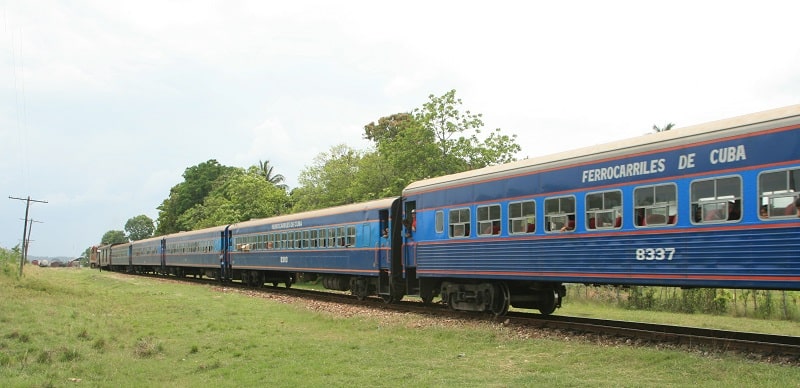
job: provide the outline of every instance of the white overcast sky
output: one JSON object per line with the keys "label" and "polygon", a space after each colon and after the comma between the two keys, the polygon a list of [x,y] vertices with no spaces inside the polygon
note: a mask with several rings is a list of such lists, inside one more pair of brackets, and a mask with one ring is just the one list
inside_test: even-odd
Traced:
{"label": "white overcast sky", "polygon": [[438,96],[454,88],[468,110],[483,114],[487,129],[501,128],[505,134],[517,134],[522,159],[642,135],[671,121],[679,127],[800,103],[799,1],[423,1],[31,1],[1,1],[0,94],[0,246],[10,248],[21,241],[26,202],[5,198],[11,196],[49,201],[32,205],[30,217],[34,219],[30,256],[77,256],[109,230],[122,230],[127,219],[143,213],[156,220],[159,206],[186,168],[213,158],[228,166],[247,167],[266,159],[295,188],[298,174],[320,153],[339,143],[363,150],[369,146],[362,138],[363,126],[382,117],[420,107],[431,93]]}

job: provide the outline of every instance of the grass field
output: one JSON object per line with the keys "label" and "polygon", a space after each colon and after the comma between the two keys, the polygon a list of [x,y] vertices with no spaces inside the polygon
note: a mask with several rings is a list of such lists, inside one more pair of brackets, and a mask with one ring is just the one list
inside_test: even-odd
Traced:
{"label": "grass field", "polygon": [[[0,387],[92,386],[107,387],[290,386],[414,386],[418,387],[459,386],[614,386],[798,386],[800,367],[748,360],[744,356],[599,343],[556,335],[525,336],[497,323],[445,323],[409,314],[382,315],[369,313],[344,316],[270,298],[255,298],[238,292],[220,292],[217,288],[135,277],[87,269],[27,267],[22,280],[0,275]],[[583,311],[585,315],[606,314],[594,305],[566,305],[564,313]],[[739,320],[745,326],[753,320]]]}

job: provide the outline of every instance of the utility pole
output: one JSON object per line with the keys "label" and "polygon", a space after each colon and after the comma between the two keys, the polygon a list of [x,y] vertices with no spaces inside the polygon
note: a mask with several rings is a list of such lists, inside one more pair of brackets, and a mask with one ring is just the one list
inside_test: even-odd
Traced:
{"label": "utility pole", "polygon": [[26,259],[27,253],[27,247],[26,249],[27,241],[28,224],[27,226],[29,215],[30,202],[48,203],[48,201],[31,199],[30,195],[26,198],[28,199],[9,196],[9,199],[22,200],[26,200],[25,224],[23,230],[23,248],[20,261],[19,274],[21,278],[23,271],[23,265]]}
{"label": "utility pole", "polygon": [[31,232],[33,223],[44,223],[41,221],[35,220],[31,218],[28,225],[27,240],[23,245],[24,258],[27,262],[28,253],[28,249],[31,241]]}

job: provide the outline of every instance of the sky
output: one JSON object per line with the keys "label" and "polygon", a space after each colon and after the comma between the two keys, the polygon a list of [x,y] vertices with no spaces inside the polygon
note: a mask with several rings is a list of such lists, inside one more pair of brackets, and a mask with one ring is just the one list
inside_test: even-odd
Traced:
{"label": "sky", "polygon": [[[213,159],[224,165],[246,168],[266,159],[293,189],[301,171],[312,165],[315,157],[341,143],[365,151],[370,145],[362,136],[365,125],[392,114],[410,111],[454,88],[464,110],[482,114],[486,130],[500,128],[503,134],[515,135],[522,150],[516,158],[534,157],[644,135],[671,122],[677,128],[800,103],[800,42],[797,30],[798,1],[502,1],[234,1],[5,1],[0,1],[0,188],[4,196],[41,200],[30,204],[31,232],[30,256],[78,256],[110,230],[123,230],[127,220],[143,213],[156,221],[159,207],[186,168]],[[0,247],[11,248],[22,241],[26,201],[0,197]]]}

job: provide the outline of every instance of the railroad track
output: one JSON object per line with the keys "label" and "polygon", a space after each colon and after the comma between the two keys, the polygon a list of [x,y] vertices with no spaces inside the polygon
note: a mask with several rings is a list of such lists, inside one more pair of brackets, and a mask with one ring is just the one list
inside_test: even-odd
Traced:
{"label": "railroad track", "polygon": [[547,316],[531,313],[512,311],[503,317],[496,317],[490,314],[473,313],[452,311],[442,304],[432,304],[426,305],[417,301],[404,301],[387,304],[377,297],[358,300],[355,296],[343,293],[314,290],[296,287],[289,289],[278,287],[249,288],[237,282],[221,285],[214,280],[189,278],[181,279],[150,275],[154,278],[175,280],[259,292],[276,293],[291,296],[330,302],[430,315],[444,316],[477,321],[500,320],[503,325],[558,330],[579,334],[586,334],[644,341],[661,344],[671,344],[714,351],[727,351],[758,355],[764,357],[781,357],[793,363],[800,363],[800,337],[688,327],[649,323],[608,320],[555,315]]}

